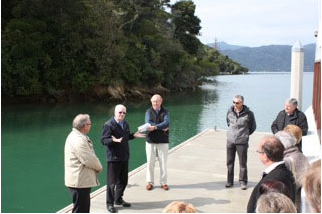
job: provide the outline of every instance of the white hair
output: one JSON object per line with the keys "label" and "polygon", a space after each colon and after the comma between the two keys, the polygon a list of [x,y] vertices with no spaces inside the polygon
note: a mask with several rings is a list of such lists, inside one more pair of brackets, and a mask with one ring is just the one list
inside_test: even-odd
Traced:
{"label": "white hair", "polygon": [[268,192],[270,193],[263,194],[260,196],[257,202],[256,209],[256,213],[296,213],[296,208],[290,198],[289,198],[285,195],[281,193],[273,192]]}
{"label": "white hair", "polygon": [[90,118],[91,117],[87,114],[79,114],[74,118],[73,123],[73,128],[76,128],[77,130],[81,130],[81,128],[82,128],[89,122]]}
{"label": "white hair", "polygon": [[126,112],[126,107],[124,105],[120,104],[119,104],[115,106],[114,113],[115,115],[115,112],[125,109]]}
{"label": "white hair", "polygon": [[297,99],[293,98],[290,98],[288,99],[284,102],[291,104],[296,107],[298,106],[298,102]]}
{"label": "white hair", "polygon": [[285,149],[288,149],[295,146],[297,142],[297,140],[293,135],[288,132],[284,131],[280,131],[276,133],[275,136],[280,140],[283,145]]}

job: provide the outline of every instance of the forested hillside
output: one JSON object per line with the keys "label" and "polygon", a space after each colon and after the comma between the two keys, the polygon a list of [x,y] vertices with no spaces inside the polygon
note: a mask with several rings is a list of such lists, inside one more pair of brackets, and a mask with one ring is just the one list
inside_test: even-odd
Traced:
{"label": "forested hillside", "polygon": [[201,29],[200,20],[195,14],[195,5],[191,0],[179,1],[172,5],[169,0],[153,0],[149,1],[135,0],[14,0],[1,2],[2,9],[1,60],[1,90],[3,103],[9,98],[33,97],[35,101],[50,102],[67,102],[76,97],[88,100],[103,100],[118,99],[122,100],[128,97],[142,97],[146,94],[156,92],[153,90],[174,91],[192,89],[196,87],[201,76],[216,75],[220,72],[240,73],[249,71],[235,62],[202,44],[197,37]]}

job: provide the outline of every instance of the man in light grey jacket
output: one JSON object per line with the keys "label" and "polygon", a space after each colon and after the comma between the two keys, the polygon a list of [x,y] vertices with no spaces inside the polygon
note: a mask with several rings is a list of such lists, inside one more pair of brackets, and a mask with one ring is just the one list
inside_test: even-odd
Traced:
{"label": "man in light grey jacket", "polygon": [[240,95],[236,95],[233,100],[233,105],[228,110],[226,118],[228,127],[227,136],[227,164],[228,172],[227,179],[226,188],[232,187],[234,182],[234,165],[236,152],[237,152],[239,159],[240,170],[239,175],[239,181],[242,189],[246,191],[247,187],[248,178],[247,173],[247,155],[249,136],[255,131],[256,127],[256,123],[254,115],[244,103],[244,97]]}
{"label": "man in light grey jacket", "polygon": [[72,196],[74,206],[72,212],[75,213],[90,213],[90,195],[91,187],[98,186],[99,184],[97,176],[102,170],[102,166],[94,151],[93,144],[87,135],[91,127],[91,122],[88,114],[80,114],[75,117],[73,124],[73,128],[66,140],[65,145],[65,185],[69,190]]}

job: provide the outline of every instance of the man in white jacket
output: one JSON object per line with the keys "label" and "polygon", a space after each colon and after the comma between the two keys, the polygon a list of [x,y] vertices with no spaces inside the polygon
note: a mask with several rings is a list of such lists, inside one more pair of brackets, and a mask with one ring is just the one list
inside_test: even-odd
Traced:
{"label": "man in white jacket", "polygon": [[65,185],[69,190],[72,196],[74,206],[72,212],[75,213],[90,213],[90,197],[91,187],[98,186],[99,184],[97,176],[102,170],[102,166],[94,151],[93,144],[89,138],[86,134],[90,131],[91,125],[90,118],[88,114],[78,114],[73,121],[73,128],[66,140],[65,145]]}

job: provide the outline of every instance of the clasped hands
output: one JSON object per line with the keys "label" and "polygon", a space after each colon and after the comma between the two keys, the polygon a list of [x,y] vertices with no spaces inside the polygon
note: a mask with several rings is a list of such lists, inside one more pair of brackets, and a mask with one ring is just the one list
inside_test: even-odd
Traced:
{"label": "clasped hands", "polygon": [[[153,131],[157,129],[157,127],[155,126],[151,126],[147,128],[147,131]],[[166,129],[162,129],[162,131],[167,131],[170,129],[168,128],[164,128]]]}
{"label": "clasped hands", "polygon": [[123,137],[119,138],[116,138],[116,137],[112,135],[112,141],[117,143],[121,143],[121,142],[123,139]]}

